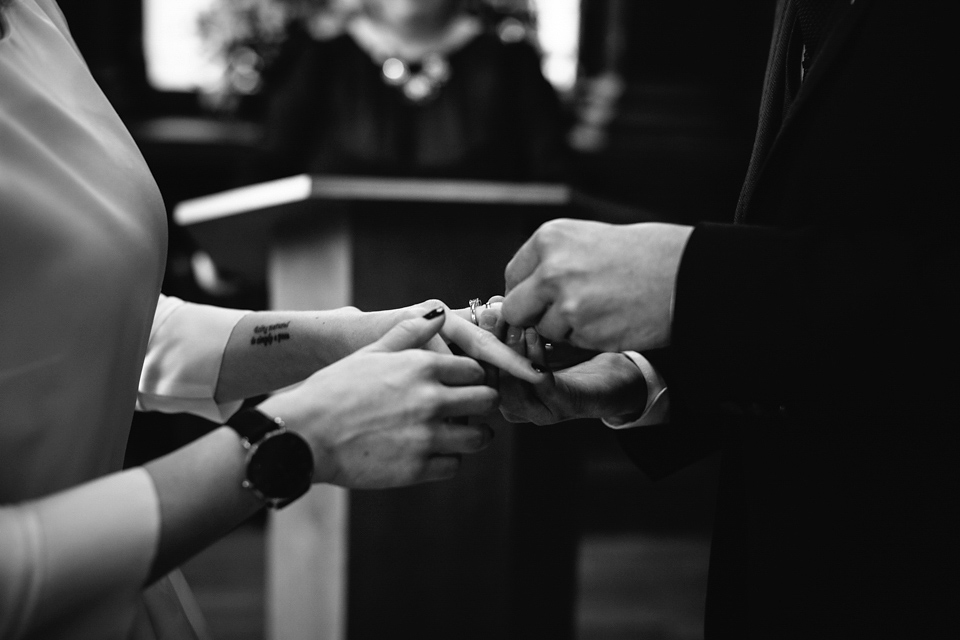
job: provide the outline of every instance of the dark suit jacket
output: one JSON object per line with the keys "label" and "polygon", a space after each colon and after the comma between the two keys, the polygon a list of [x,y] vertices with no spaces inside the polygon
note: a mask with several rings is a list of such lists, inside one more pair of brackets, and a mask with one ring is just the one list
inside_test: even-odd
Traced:
{"label": "dark suit jacket", "polygon": [[954,95],[960,44],[953,3],[857,0],[839,3],[833,26],[792,102],[787,75],[800,64],[792,7],[779,2],[755,147],[736,216],[739,224],[698,226],[685,249],[678,278],[672,343],[665,366],[673,410],[673,423],[664,428],[624,433],[623,445],[652,476],[662,476],[718,445],[723,455],[706,616],[706,638],[930,637],[956,627],[960,573],[958,558],[958,372],[958,243],[960,148]]}

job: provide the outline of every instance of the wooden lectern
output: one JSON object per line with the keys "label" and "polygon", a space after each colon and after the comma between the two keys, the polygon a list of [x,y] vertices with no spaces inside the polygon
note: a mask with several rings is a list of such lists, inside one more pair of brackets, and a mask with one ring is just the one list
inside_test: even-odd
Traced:
{"label": "wooden lectern", "polygon": [[[267,637],[276,640],[359,640],[408,636],[421,640],[535,638],[572,639],[574,635],[576,529],[571,502],[577,465],[568,426],[542,427],[509,425],[497,417],[490,420],[497,437],[488,451],[467,458],[455,480],[393,490],[348,492],[335,487],[317,486],[303,499],[269,517],[267,539]],[[174,211],[174,221],[185,227],[220,268],[267,282],[271,307],[281,309],[324,309],[352,305],[367,310],[394,308],[437,297],[454,307],[465,307],[469,299],[503,293],[503,267],[541,221],[563,214],[571,198],[567,186],[557,185],[309,176],[301,175],[183,202]]]}

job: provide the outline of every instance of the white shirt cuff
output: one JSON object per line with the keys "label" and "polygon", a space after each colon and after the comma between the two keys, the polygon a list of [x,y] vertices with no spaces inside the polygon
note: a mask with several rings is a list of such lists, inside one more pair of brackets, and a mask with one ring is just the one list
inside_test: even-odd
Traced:
{"label": "white shirt cuff", "polygon": [[221,423],[238,410],[243,401],[235,401],[218,404],[214,399],[224,352],[234,327],[249,311],[229,309],[185,302],[176,298],[161,296],[155,316],[138,390],[137,409],[143,411],[157,411],[167,413],[191,413],[215,422]]}
{"label": "white shirt cuff", "polygon": [[628,351],[623,353],[632,360],[640,370],[646,382],[647,388],[647,401],[643,411],[640,415],[619,416],[604,418],[603,423],[607,426],[614,429],[626,429],[665,423],[669,420],[670,407],[668,389],[665,381],[647,359],[637,352]]}

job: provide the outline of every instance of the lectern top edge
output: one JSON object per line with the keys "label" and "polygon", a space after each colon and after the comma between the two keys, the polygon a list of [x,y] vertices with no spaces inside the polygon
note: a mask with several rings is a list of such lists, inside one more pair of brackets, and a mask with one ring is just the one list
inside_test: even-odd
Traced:
{"label": "lectern top edge", "polygon": [[314,176],[302,174],[295,176],[255,184],[181,202],[174,208],[173,219],[178,225],[185,226],[277,206],[308,200],[368,201],[474,203],[541,206],[559,206],[570,204],[571,188],[563,184],[539,183],[514,183],[465,180],[392,178],[337,176]]}

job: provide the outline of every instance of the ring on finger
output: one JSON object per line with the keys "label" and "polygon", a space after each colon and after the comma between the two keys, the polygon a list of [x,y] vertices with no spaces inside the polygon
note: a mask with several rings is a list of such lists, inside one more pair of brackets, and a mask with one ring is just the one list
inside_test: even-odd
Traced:
{"label": "ring on finger", "polygon": [[481,304],[481,300],[478,298],[472,298],[468,303],[470,309],[472,322],[476,325],[479,326],[478,318],[476,312],[477,307]]}

